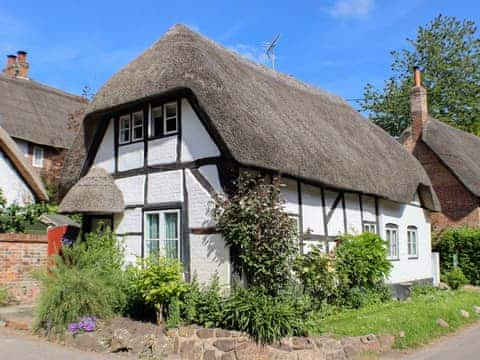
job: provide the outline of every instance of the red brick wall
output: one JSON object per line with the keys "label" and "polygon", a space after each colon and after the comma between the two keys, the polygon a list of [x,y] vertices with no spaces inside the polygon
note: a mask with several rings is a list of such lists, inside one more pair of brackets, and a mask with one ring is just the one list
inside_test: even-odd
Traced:
{"label": "red brick wall", "polygon": [[416,143],[413,153],[423,166],[430,178],[441,204],[442,209],[442,213],[432,213],[432,231],[437,232],[448,226],[469,226],[476,227],[480,226],[480,220],[479,199],[471,193],[443,163],[433,151],[426,145],[420,141]]}
{"label": "red brick wall", "polygon": [[23,303],[29,303],[34,301],[38,295],[40,290],[38,282],[32,278],[31,273],[47,265],[47,235],[17,234],[0,234],[0,286],[6,286],[12,298]]}

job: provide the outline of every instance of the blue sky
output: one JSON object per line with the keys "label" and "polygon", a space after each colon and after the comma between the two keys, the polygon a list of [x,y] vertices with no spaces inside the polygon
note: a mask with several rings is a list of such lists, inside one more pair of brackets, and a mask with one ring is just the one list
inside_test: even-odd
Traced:
{"label": "blue sky", "polygon": [[95,91],[113,74],[146,49],[175,23],[183,23],[224,45],[256,61],[264,61],[262,44],[278,33],[282,34],[276,52],[278,70],[342,96],[348,99],[361,97],[366,82],[381,85],[390,72],[390,51],[405,46],[405,38],[414,36],[419,25],[427,23],[440,13],[475,20],[480,26],[480,4],[473,0],[404,0],[400,1],[386,0],[254,1],[156,1],[152,0],[120,1],[55,1],[1,0],[0,5],[0,55],[4,60],[6,55],[20,49],[28,51],[32,79],[78,94],[86,84]]}

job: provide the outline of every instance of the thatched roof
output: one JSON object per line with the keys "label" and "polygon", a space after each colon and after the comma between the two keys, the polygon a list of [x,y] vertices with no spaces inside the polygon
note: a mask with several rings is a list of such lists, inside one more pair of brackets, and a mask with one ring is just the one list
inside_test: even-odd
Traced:
{"label": "thatched roof", "polygon": [[[455,175],[464,185],[468,190],[476,196],[480,198],[480,138],[474,135],[452,127],[445,123],[430,117],[424,125],[422,136],[422,140],[440,159]],[[401,136],[401,140],[407,139],[411,131],[409,127]]]}
{"label": "thatched roof", "polygon": [[43,201],[48,201],[49,198],[43,183],[40,178],[36,173],[32,166],[31,166],[14,141],[4,129],[0,125],[0,150],[6,155],[35,196],[36,200]]}
{"label": "thatched roof", "polygon": [[58,210],[59,213],[90,213],[99,214],[122,213],[125,207],[122,193],[116,185],[112,176],[101,168],[92,167],[88,174],[70,189],[63,199]]}
{"label": "thatched roof", "polygon": [[38,144],[61,148],[69,148],[76,134],[78,125],[82,118],[87,102],[79,96],[75,96],[31,80],[13,78],[0,74],[0,113],[2,117],[0,124],[12,137]]}
{"label": "thatched roof", "polygon": [[[370,194],[376,194],[395,201],[410,202],[421,184],[431,192],[430,181],[424,170],[412,155],[380,128],[368,121],[339,97],[298,81],[293,78],[247,60],[182,25],[176,25],[151,47],[114,76],[102,87],[88,107],[85,122],[85,127],[93,127],[92,123],[101,121],[101,115],[122,105],[153,97],[174,89],[187,89],[193,92],[200,106],[207,115],[231,156],[241,164],[278,171],[328,186]],[[78,178],[79,169],[72,169],[78,159],[73,159],[72,168],[67,161],[64,182],[72,181],[72,174]],[[75,158],[86,150],[74,147],[71,158]],[[87,132],[86,138],[77,141],[77,145],[82,146],[89,141]],[[432,200],[437,201],[433,191]]]}

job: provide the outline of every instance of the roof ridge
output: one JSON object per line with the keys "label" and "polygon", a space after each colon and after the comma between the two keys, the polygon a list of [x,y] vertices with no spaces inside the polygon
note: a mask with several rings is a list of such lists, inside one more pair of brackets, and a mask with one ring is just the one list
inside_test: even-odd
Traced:
{"label": "roof ridge", "polygon": [[243,56],[238,52],[219,43],[196,31],[181,23],[174,25],[158,40],[151,46],[154,47],[166,37],[169,35],[173,35],[180,32],[186,32],[195,36],[215,47],[230,54],[240,61],[244,64],[264,73],[269,76],[284,82],[289,86],[295,86],[298,90],[302,90],[319,95],[327,97],[332,101],[349,106],[347,102],[341,97],[317,86],[296,78],[292,75],[287,74],[274,69],[262,64],[256,62]]}
{"label": "roof ridge", "polygon": [[41,83],[35,80],[30,79],[26,80],[27,79],[21,79],[11,78],[4,75],[0,73],[0,80],[17,84],[21,86],[27,86],[32,85],[45,91],[74,100],[79,102],[86,103],[89,101],[79,95],[73,94],[46,84]]}

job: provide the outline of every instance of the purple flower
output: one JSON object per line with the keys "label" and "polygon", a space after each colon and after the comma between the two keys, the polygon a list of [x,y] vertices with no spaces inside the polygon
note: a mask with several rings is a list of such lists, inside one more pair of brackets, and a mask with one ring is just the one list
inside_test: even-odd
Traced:
{"label": "purple flower", "polygon": [[73,240],[66,237],[62,238],[62,244],[65,246],[72,246],[74,241]]}
{"label": "purple flower", "polygon": [[91,316],[87,316],[82,318],[78,325],[80,329],[87,332],[91,332],[95,330],[96,328],[96,318]]}
{"label": "purple flower", "polygon": [[73,333],[74,333],[78,332],[79,328],[79,324],[75,322],[73,322],[68,325],[68,327],[69,331]]}

